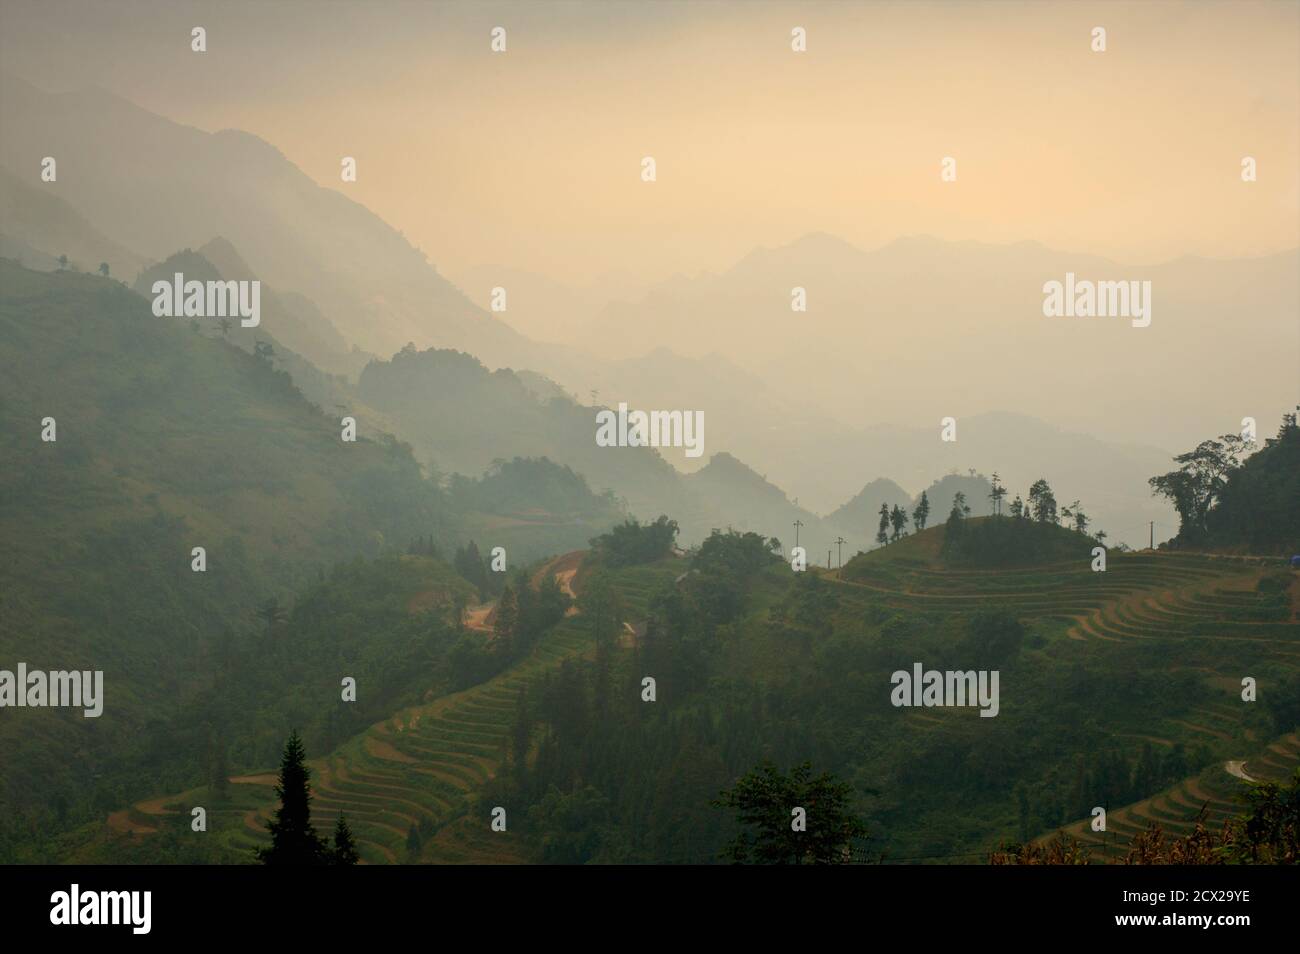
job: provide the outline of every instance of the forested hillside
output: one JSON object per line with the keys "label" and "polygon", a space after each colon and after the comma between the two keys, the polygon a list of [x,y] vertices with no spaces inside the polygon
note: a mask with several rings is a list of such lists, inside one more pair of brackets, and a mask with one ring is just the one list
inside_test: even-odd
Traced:
{"label": "forested hillside", "polygon": [[[457,351],[404,349],[387,361],[373,361],[362,371],[357,388],[358,398],[390,418],[418,455],[444,471],[477,476],[498,460],[517,456],[547,457],[580,472],[597,494],[612,490],[635,514],[649,520],[659,513],[673,513],[695,537],[724,522],[724,516],[693,495],[676,470],[655,449],[646,447],[602,448],[595,443],[595,409],[559,395],[541,401],[524,381],[510,370],[488,371],[476,357]],[[682,453],[668,448],[662,453]]]}
{"label": "forested hillside", "polygon": [[[167,781],[200,776],[210,744],[234,763],[258,763],[274,751],[295,708],[297,682],[267,660],[290,661],[276,637],[296,595],[331,574],[332,588],[345,593],[336,618],[315,626],[299,650],[315,667],[316,691],[338,698],[339,666],[324,666],[331,646],[373,677],[348,723],[303,710],[297,723],[323,740],[354,730],[400,696],[402,681],[388,667],[442,654],[458,619],[413,633],[389,624],[368,598],[401,606],[410,587],[460,579],[435,558],[413,578],[385,571],[364,582],[364,568],[338,575],[338,565],[357,558],[390,559],[420,540],[438,541],[431,554],[479,536],[485,550],[507,544],[512,567],[536,553],[577,543],[618,519],[619,512],[549,461],[526,463],[539,490],[552,478],[569,483],[559,519],[517,486],[509,506],[532,511],[528,532],[491,526],[501,518],[498,476],[458,485],[455,504],[401,443],[380,432],[345,441],[340,423],[309,402],[268,352],[231,346],[210,319],[156,319],[147,300],[109,278],[68,272],[40,273],[0,260],[0,425],[6,465],[0,473],[0,517],[7,553],[0,571],[0,656],[39,669],[103,670],[107,697],[102,718],[32,708],[0,723],[8,765],[0,800],[10,824],[25,825],[28,812],[45,813],[52,831]],[[387,660],[377,670],[364,660],[373,651]]]}

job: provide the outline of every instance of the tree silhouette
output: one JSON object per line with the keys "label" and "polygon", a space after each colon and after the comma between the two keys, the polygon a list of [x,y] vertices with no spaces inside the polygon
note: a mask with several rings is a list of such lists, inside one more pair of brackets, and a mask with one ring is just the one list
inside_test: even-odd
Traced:
{"label": "tree silhouette", "polygon": [[330,854],[330,863],[338,865],[356,865],[359,860],[351,830],[347,823],[345,815],[340,814],[335,826],[333,836],[333,848]]}
{"label": "tree silhouette", "polygon": [[923,490],[920,498],[912,514],[913,523],[918,531],[925,529],[930,510],[930,506],[926,492]]}
{"label": "tree silhouette", "polygon": [[65,254],[61,254],[58,259],[59,269],[62,270],[66,269],[68,265],[68,256]]}
{"label": "tree silhouette", "polygon": [[1194,538],[1206,533],[1209,511],[1227,484],[1227,477],[1240,466],[1240,459],[1249,443],[1236,434],[1227,434],[1217,439],[1203,441],[1195,449],[1173,458],[1179,469],[1149,479],[1153,494],[1167,497],[1179,513],[1181,534]]}
{"label": "tree silhouette", "polygon": [[[866,838],[867,827],[851,811],[852,786],[827,773],[812,777],[811,763],[805,762],[784,773],[771,762],[765,760],[712,802],[716,807],[734,809],[742,830],[725,854],[734,863],[785,864],[842,864],[851,861],[852,846]],[[806,817],[806,830],[798,830],[793,823],[796,809],[802,809]]]}
{"label": "tree silhouette", "polygon": [[1075,500],[1066,509],[1062,511],[1064,517],[1068,518],[1072,518],[1075,530],[1081,533],[1085,533],[1090,520],[1082,510],[1081,505],[1079,500]]}
{"label": "tree silhouette", "polygon": [[1040,523],[1057,523],[1057,502],[1046,480],[1040,477],[1030,486],[1028,504],[1034,520]]}
{"label": "tree silhouette", "polygon": [[272,841],[271,847],[256,849],[256,856],[263,864],[290,865],[311,865],[324,863],[327,859],[327,847],[310,823],[310,770],[305,763],[305,753],[301,739],[296,729],[291,734],[283,751],[276,793],[281,802],[268,826]]}
{"label": "tree silhouette", "polygon": [[992,475],[991,482],[991,491],[988,498],[993,502],[993,510],[995,515],[1001,515],[1001,509],[1002,501],[1007,493],[1007,489],[1000,484],[1000,478],[996,472]]}
{"label": "tree silhouette", "polygon": [[906,533],[905,529],[908,519],[907,515],[904,509],[896,504],[889,513],[889,521],[892,527],[891,540],[897,540]]}
{"label": "tree silhouette", "polygon": [[883,546],[887,545],[889,541],[890,511],[887,503],[882,502],[879,514],[880,518],[876,540],[879,545]]}
{"label": "tree silhouette", "polygon": [[98,268],[100,274],[105,277],[109,277],[110,272],[110,268],[109,264],[105,262],[101,262]]}
{"label": "tree silhouette", "polygon": [[471,540],[467,546],[457,549],[454,559],[454,567],[461,576],[477,588],[481,597],[486,598],[491,590],[491,586],[488,569],[475,542]]}
{"label": "tree silhouette", "polygon": [[951,510],[945,522],[945,526],[943,547],[946,552],[954,550],[958,545],[965,532],[965,516],[970,512],[970,508],[965,504],[965,494],[959,491],[954,494]]}

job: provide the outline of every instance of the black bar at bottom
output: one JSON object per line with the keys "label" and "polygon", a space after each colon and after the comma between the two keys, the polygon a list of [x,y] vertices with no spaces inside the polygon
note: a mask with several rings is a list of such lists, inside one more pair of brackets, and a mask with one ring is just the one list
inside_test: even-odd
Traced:
{"label": "black bar at bottom", "polygon": [[[55,939],[61,934],[133,943],[288,938],[332,942],[347,938],[383,945],[404,937],[423,946],[484,929],[486,938],[567,936],[596,943],[608,931],[658,935],[666,944],[686,931],[725,939],[848,928],[863,937],[909,924],[928,940],[989,938],[1001,931],[1049,930],[1072,939],[1100,934],[1183,937],[1192,932],[1229,942],[1242,931],[1280,938],[1292,930],[1300,877],[1295,867],[1082,867],[864,866],[792,869],[724,867],[619,867],[615,868],[455,867],[337,868],[49,866],[0,868],[0,903],[6,940],[27,935]],[[119,924],[71,924],[75,884],[77,919],[117,919]]]}

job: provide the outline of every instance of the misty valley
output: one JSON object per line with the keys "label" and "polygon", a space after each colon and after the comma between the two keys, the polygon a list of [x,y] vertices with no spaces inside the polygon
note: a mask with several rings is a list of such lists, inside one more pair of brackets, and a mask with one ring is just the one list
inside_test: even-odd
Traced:
{"label": "misty valley", "polygon": [[[1300,862],[1300,256],[1295,234],[1300,10],[1295,4],[1032,4],[1011,13],[995,4],[319,3],[0,2],[0,868],[16,882],[15,916],[45,928],[187,940],[203,925],[305,944],[309,927],[407,925],[416,891],[463,911],[544,894],[428,872],[368,883],[356,865],[636,865],[647,879],[662,865],[837,865],[902,924],[922,903],[955,926],[1019,898],[1027,920],[998,929],[1077,931],[1117,917],[1286,919],[1275,874]],[[1087,119],[1087,137],[1043,137],[1042,118],[1063,107]]]}

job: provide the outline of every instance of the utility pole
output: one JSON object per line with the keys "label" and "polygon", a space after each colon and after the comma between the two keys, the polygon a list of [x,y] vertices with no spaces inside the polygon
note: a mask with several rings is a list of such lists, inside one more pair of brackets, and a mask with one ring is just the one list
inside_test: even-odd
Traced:
{"label": "utility pole", "polygon": [[1150,521],[1150,549],[1154,550],[1154,521]]}
{"label": "utility pole", "polygon": [[796,519],[793,524],[793,525],[796,530],[796,537],[795,546],[798,547],[799,529],[804,525],[801,520]]}
{"label": "utility pole", "polygon": [[838,536],[835,542],[836,542],[838,549],[838,565],[842,570],[842,544],[847,541],[842,536]]}
{"label": "utility pole", "polygon": [[827,565],[828,571],[831,567],[831,557],[832,551],[828,549],[828,556]]}

